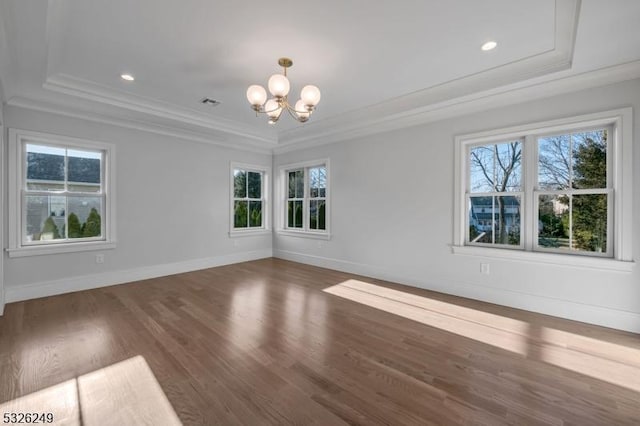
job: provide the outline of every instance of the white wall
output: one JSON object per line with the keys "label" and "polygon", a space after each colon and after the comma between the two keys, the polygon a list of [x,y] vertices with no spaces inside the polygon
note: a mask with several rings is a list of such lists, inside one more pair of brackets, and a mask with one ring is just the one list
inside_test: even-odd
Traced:
{"label": "white wall", "polygon": [[[565,95],[358,139],[275,155],[274,170],[282,164],[328,157],[331,162],[331,240],[324,242],[275,234],[274,241],[274,256],[347,271],[558,316],[640,332],[640,272],[635,265],[632,273],[613,272],[457,255],[452,254],[450,247],[453,241],[454,137],[458,135],[630,106],[634,107],[634,197],[633,210],[636,216],[640,211],[640,148],[636,140],[640,132],[640,79]],[[640,250],[640,224],[636,223],[633,229],[633,252],[636,263]],[[491,275],[480,275],[480,262],[489,262]]]}
{"label": "white wall", "polygon": [[[229,239],[229,169],[231,161],[271,166],[272,156],[182,140],[160,135],[46,113],[27,110],[9,106],[4,110],[6,127],[30,130],[113,143],[116,147],[117,226],[116,230],[117,248],[110,250],[14,258],[5,258],[5,286],[7,302],[11,301],[162,275],[251,259],[271,256],[271,235]],[[104,264],[95,264],[95,253],[104,253]],[[1,169],[6,170],[4,162]]]}

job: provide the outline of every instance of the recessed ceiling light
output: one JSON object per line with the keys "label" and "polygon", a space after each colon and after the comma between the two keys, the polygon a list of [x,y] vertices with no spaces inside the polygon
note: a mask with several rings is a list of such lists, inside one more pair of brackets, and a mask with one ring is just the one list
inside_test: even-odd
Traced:
{"label": "recessed ceiling light", "polygon": [[497,42],[493,41],[489,41],[487,42],[481,46],[481,48],[483,51],[487,51],[492,50],[497,46]]}
{"label": "recessed ceiling light", "polygon": [[133,81],[136,79],[130,74],[121,74],[121,78],[126,81]]}

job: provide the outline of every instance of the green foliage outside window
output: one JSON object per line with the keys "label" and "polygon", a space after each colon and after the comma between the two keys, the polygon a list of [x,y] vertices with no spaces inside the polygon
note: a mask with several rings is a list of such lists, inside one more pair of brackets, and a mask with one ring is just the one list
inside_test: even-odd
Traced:
{"label": "green foliage outside window", "polygon": [[68,238],[82,238],[82,226],[77,215],[75,213],[71,213],[68,218]]}
{"label": "green foliage outside window", "polygon": [[90,212],[86,222],[82,227],[82,234],[83,238],[101,236],[101,218],[99,214],[95,208],[92,208]]}
{"label": "green foliage outside window", "polygon": [[[61,238],[59,230],[52,217],[50,215],[45,221],[43,225],[42,234],[42,239],[59,239]],[[46,235],[48,237],[43,237]]]}

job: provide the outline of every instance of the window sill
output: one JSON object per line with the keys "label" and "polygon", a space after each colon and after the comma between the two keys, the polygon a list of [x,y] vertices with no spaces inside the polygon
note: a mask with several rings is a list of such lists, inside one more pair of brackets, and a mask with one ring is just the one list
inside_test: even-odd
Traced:
{"label": "window sill", "polygon": [[467,246],[462,246],[452,245],[452,253],[456,255],[477,256],[477,257],[492,258],[514,261],[521,261],[540,264],[547,264],[612,271],[625,272],[631,272],[635,266],[635,262],[631,261],[623,261],[615,259],[576,255],[535,252],[530,252],[517,250]]}
{"label": "window sill", "polygon": [[258,236],[271,235],[272,231],[268,229],[262,228],[257,229],[243,230],[234,230],[229,232],[229,238],[247,237]]}
{"label": "window sill", "polygon": [[67,243],[47,245],[32,246],[28,246],[6,249],[10,258],[14,258],[31,256],[78,252],[114,249],[116,246],[116,242],[96,241],[95,242],[73,243]]}
{"label": "window sill", "polygon": [[330,240],[331,236],[328,232],[317,232],[305,231],[299,230],[301,231],[286,229],[281,229],[276,232],[280,235],[296,237],[316,239],[326,240]]}

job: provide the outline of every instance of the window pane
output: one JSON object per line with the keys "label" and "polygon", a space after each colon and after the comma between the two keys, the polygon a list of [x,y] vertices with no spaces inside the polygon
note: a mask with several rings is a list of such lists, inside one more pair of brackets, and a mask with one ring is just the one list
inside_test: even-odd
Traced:
{"label": "window pane", "polygon": [[69,213],[68,222],[68,238],[93,238],[102,236],[102,219],[101,215],[102,209],[102,197],[80,197],[74,196],[67,199]]}
{"label": "window pane", "polygon": [[64,238],[65,214],[65,207],[66,197],[62,196],[33,196],[27,195],[25,200],[26,212],[26,241],[52,240]]}
{"label": "window pane", "polygon": [[570,230],[569,211],[569,203],[570,197],[565,194],[560,195],[540,195],[538,199],[538,245],[543,248],[568,249],[570,244],[569,234]]}
{"label": "window pane", "polygon": [[571,160],[569,135],[558,135],[538,139],[538,180],[540,189],[555,190],[562,190],[570,188],[570,164]]}
{"label": "window pane", "polygon": [[469,210],[469,242],[506,245],[520,245],[520,196],[489,196],[485,197],[470,197]]}
{"label": "window pane", "polygon": [[606,155],[607,147],[607,133],[605,129],[596,131],[577,133],[572,135],[573,141],[573,183],[574,188],[584,189],[589,188],[607,188],[607,159]]}
{"label": "window pane", "polygon": [[237,199],[234,203],[234,228],[246,228],[248,225],[248,214],[247,201],[237,201]]}
{"label": "window pane", "polygon": [[323,200],[310,200],[309,225],[309,229],[326,230],[326,202]]}
{"label": "window pane", "polygon": [[287,223],[289,228],[302,228],[303,226],[302,218],[303,214],[303,201],[288,201],[288,221]]}
{"label": "window pane", "polygon": [[310,181],[310,197],[314,198],[319,197],[326,197],[326,167],[317,167],[309,169]]}
{"label": "window pane", "polygon": [[470,177],[470,186],[471,192],[496,192],[517,191],[521,191],[521,181],[522,169],[521,165],[522,157],[522,144],[518,141],[496,144],[475,147],[471,149],[469,155]]}
{"label": "window pane", "polygon": [[99,192],[101,185],[101,166],[102,154],[98,152],[71,150],[67,150],[68,178],[68,190],[76,192]]}
{"label": "window pane", "polygon": [[249,201],[249,227],[262,227],[262,201]]}
{"label": "window pane", "polygon": [[296,182],[295,178],[297,172],[293,171],[288,173],[288,198],[295,198],[296,196]]}
{"label": "window pane", "polygon": [[570,251],[606,252],[607,248],[607,194],[584,194],[571,196],[563,194],[564,195],[539,195],[538,222],[538,243],[541,247],[558,249]]}
{"label": "window pane", "polygon": [[260,199],[261,197],[262,177],[261,173],[255,172],[248,172],[248,198]]}
{"label": "window pane", "polygon": [[594,252],[607,252],[607,194],[589,194],[587,195],[574,195],[572,198],[572,217],[573,221],[572,232],[572,249],[581,251]]}
{"label": "window pane", "polygon": [[26,150],[27,154],[26,167],[27,189],[38,190],[52,190],[59,191],[64,190],[64,185],[65,173],[64,169],[65,157],[65,149],[38,145],[26,144]]}
{"label": "window pane", "polygon": [[246,171],[237,169],[234,169],[234,198],[245,198],[247,195],[247,180]]}
{"label": "window pane", "polygon": [[299,170],[295,172],[295,184],[296,182],[295,191],[295,198],[304,198],[304,172],[303,170]]}
{"label": "window pane", "polygon": [[310,198],[314,198],[318,197],[319,189],[319,169],[315,168],[311,168],[310,170],[309,168],[309,180]]}
{"label": "window pane", "polygon": [[312,229],[318,229],[318,201],[316,200],[312,200],[310,201],[309,222],[309,228]]}
{"label": "window pane", "polygon": [[318,202],[318,229],[322,230],[326,230],[326,201],[322,200]]}

